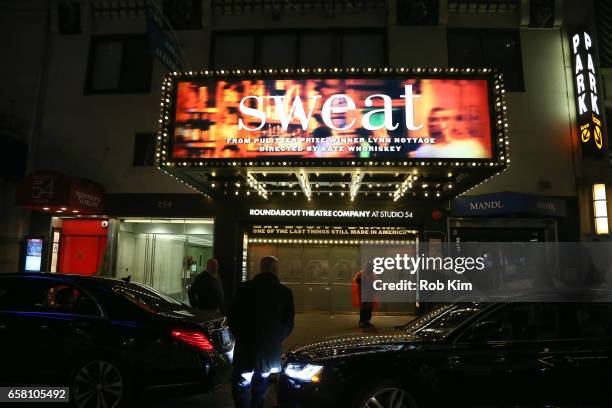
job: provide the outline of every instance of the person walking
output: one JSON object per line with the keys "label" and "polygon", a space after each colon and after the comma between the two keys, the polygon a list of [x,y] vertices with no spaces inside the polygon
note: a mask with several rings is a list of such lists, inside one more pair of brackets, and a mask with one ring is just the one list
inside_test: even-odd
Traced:
{"label": "person walking", "polygon": [[352,301],[353,307],[359,308],[360,312],[359,325],[360,328],[366,328],[370,329],[375,327],[371,322],[371,320],[374,308],[379,306],[379,302],[375,299],[372,286],[373,276],[374,276],[372,263],[367,263],[364,269],[356,273],[353,278],[351,283]]}
{"label": "person walking", "polygon": [[260,273],[251,280],[243,283],[238,290],[228,316],[228,322],[235,339],[234,370],[232,381],[232,394],[236,408],[259,408],[263,406],[269,383],[269,374],[281,372],[281,362],[282,343],[292,332],[294,325],[294,305],[292,291],[280,283],[278,276],[278,260],[272,256],[266,256],[260,260]]}
{"label": "person walking", "polygon": [[210,258],[207,262],[206,269],[195,277],[194,281],[188,290],[190,305],[195,308],[205,310],[214,310],[222,312],[224,308],[224,293],[222,283],[218,272],[219,268],[219,264],[216,259]]}

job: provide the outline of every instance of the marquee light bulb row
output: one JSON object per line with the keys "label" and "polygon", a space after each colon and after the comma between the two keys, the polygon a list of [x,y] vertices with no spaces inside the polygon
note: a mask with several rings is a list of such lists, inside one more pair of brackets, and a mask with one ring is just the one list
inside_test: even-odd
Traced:
{"label": "marquee light bulb row", "polygon": [[[310,190],[324,188],[327,186],[330,187],[338,186],[343,189],[348,185],[350,190],[355,187],[355,179],[350,182],[342,181],[324,181],[318,182],[309,180]],[[273,188],[278,185],[292,189],[295,183],[284,181],[280,182],[276,181],[256,181],[252,172],[247,173],[247,178],[255,180],[259,186],[264,188],[271,187]],[[400,184],[394,181],[386,182],[368,183],[367,186],[370,189],[374,187],[380,188],[393,187],[400,188]],[[361,182],[365,174],[358,172],[359,178],[359,182]],[[417,176],[409,176],[411,180],[416,181]],[[298,180],[297,184],[299,184],[299,178],[304,176],[297,174]],[[253,187],[254,181],[249,182],[249,186]],[[427,187],[426,182],[422,187]],[[282,192],[282,190],[275,190],[278,192]],[[236,187],[240,187],[240,185],[236,185]],[[213,188],[215,183],[213,181]],[[435,186],[439,186],[439,183]]]}
{"label": "marquee light bulb row", "polygon": [[403,241],[397,240],[396,241],[390,240],[347,240],[339,239],[341,240],[321,239],[293,239],[271,238],[248,238],[248,243],[270,243],[293,244],[331,244],[354,245],[370,244],[401,245],[412,245],[416,242],[412,240]]}
{"label": "marquee light bulb row", "polygon": [[[348,184],[348,194],[352,202],[360,194],[365,196],[372,195],[377,197],[386,196],[393,197],[395,201],[405,196],[409,189],[416,187],[419,176],[417,169],[411,171],[401,185],[395,182],[366,183],[367,191],[360,191],[363,184],[363,179],[367,172],[359,170],[351,173],[351,180]],[[249,197],[253,193],[257,194],[266,199],[278,192],[281,196],[291,195],[298,196],[298,190],[292,190],[294,183],[289,181],[275,182],[266,182],[256,180],[254,172],[247,172],[247,188],[244,194]],[[312,188],[320,188],[319,182],[309,180],[307,171],[302,169],[296,173],[282,173],[286,174],[295,174],[302,191],[309,200],[315,193],[317,197],[327,195],[332,196],[337,195],[344,197],[347,192],[323,190],[314,192]],[[420,193],[413,190],[412,197],[420,196],[440,198],[442,190],[450,190],[454,187],[452,183],[438,182],[433,183],[423,182],[418,185],[424,189]],[[236,190],[225,190],[224,195],[232,193],[238,197],[240,193],[241,182],[235,182]],[[279,184],[284,187],[288,186],[290,190],[266,190],[267,183],[273,186]],[[383,187],[394,186],[398,189],[393,192],[371,190],[375,187]],[[345,187],[347,182],[320,182]],[[453,178],[453,172],[449,171],[446,177]],[[261,172],[262,176],[266,177],[267,173]],[[430,187],[437,188],[433,192]],[[396,178],[401,173],[395,173]],[[214,177],[216,172],[210,173]],[[211,187],[215,187],[214,181]],[[303,186],[307,186],[304,190]]]}
{"label": "marquee light bulb row", "polygon": [[183,184],[188,187],[192,189],[196,192],[203,195],[203,196],[207,198],[211,198],[211,196],[203,192],[199,189],[195,187],[181,179],[177,177],[173,174],[167,171],[162,168],[158,168],[161,170],[166,174],[170,176]]}
{"label": "marquee light bulb row", "polygon": [[169,73],[169,77],[194,77],[205,76],[209,77],[222,76],[241,76],[264,75],[277,75],[334,74],[450,74],[469,74],[473,75],[484,74],[497,73],[497,69],[487,68],[461,68],[449,67],[445,68],[439,67],[430,68],[418,67],[401,67],[397,68],[383,67],[358,67],[342,68],[338,67],[332,68],[316,67],[314,68],[302,68],[260,69],[228,70],[224,69],[212,70],[201,70],[181,72],[176,71]]}
{"label": "marquee light bulb row", "polygon": [[[504,166],[504,160],[501,156],[499,161],[488,161],[484,158],[479,161],[465,162],[457,162],[452,160],[446,159],[442,161],[433,159],[422,160],[412,159],[409,161],[354,161],[291,161],[287,162],[271,161],[261,162],[245,161],[201,160],[195,159],[176,161],[177,162],[160,160],[159,165],[165,167],[197,167],[199,166],[217,168],[215,167],[241,167],[264,166],[269,167],[273,166],[282,167],[352,167],[356,166],[371,167],[387,167],[394,169],[404,167],[452,167],[456,168],[485,167],[500,167]],[[162,151],[160,158],[167,157]],[[504,145],[503,143],[498,143],[500,147]]]}
{"label": "marquee light bulb row", "polygon": [[167,76],[162,82],[162,88],[161,86],[162,95],[161,104],[158,133],[157,135],[155,160],[158,168],[167,167],[168,159],[169,119],[168,121],[169,109],[172,103],[172,96],[173,82],[170,76]]}
{"label": "marquee light bulb row", "polygon": [[[261,196],[262,198],[267,199],[272,196],[277,194],[284,197],[288,195],[297,196],[299,192],[295,191],[266,191],[265,195],[256,189],[248,189],[243,193],[247,196],[250,196],[252,192]],[[360,194],[364,196],[369,196],[384,197],[382,196],[394,197],[394,192],[368,192],[360,191],[351,196],[349,191],[349,196],[352,202]],[[439,191],[435,191],[428,190],[421,192],[413,192],[412,197],[434,197],[439,198],[443,194]],[[327,192],[320,192],[312,193],[307,197],[309,201],[314,195],[319,197],[324,196],[339,196],[344,197],[347,193],[343,191],[332,192],[331,190]],[[234,190],[233,195],[237,196],[241,195],[240,190]],[[452,184],[448,184],[448,189],[452,189]],[[394,202],[398,200],[394,198]],[[224,193],[227,195],[228,191]],[[401,197],[406,195],[404,193]]]}

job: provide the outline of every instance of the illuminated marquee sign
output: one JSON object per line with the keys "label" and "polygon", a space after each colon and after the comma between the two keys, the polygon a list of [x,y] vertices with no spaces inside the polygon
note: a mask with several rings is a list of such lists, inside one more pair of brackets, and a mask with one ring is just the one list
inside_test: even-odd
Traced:
{"label": "illuminated marquee sign", "polygon": [[360,219],[358,218],[368,219],[375,218],[379,219],[388,218],[392,219],[413,218],[413,211],[397,211],[375,210],[343,210],[321,209],[279,209],[257,208],[252,208],[248,210],[250,216],[281,217],[318,217],[341,218],[351,218]]}
{"label": "illuminated marquee sign", "polygon": [[473,70],[465,69],[405,70],[387,68],[379,70],[353,69],[349,72],[335,69],[334,75],[307,70],[251,71],[191,73],[176,73],[164,82],[159,154],[161,165],[217,165],[232,161],[241,165],[277,164],[288,159],[295,164],[307,162],[331,164],[348,159],[354,165],[365,161],[403,163],[437,160],[504,164],[506,144],[503,98],[503,84],[497,74],[487,69]]}
{"label": "illuminated marquee sign", "polygon": [[266,225],[255,225],[250,228],[249,235],[249,242],[258,242],[252,238],[261,236],[266,237],[281,236],[286,237],[297,238],[317,236],[327,236],[331,238],[337,237],[348,238],[352,237],[369,239],[373,238],[392,239],[413,239],[416,231],[402,227],[384,227],[356,226],[308,226]]}
{"label": "illuminated marquee sign", "polygon": [[582,144],[582,148],[583,154],[597,154],[603,151],[604,143],[604,136],[602,130],[599,99],[599,88],[596,68],[593,55],[593,43],[590,34],[585,31],[581,31],[571,36],[571,42],[573,57],[573,72],[576,98],[577,114],[577,124]]}

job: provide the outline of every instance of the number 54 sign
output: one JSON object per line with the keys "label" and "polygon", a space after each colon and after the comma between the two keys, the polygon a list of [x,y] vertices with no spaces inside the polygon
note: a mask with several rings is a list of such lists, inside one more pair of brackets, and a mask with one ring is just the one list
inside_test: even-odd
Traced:
{"label": "number 54 sign", "polygon": [[60,173],[49,171],[39,171],[28,176],[21,182],[17,189],[17,204],[26,207],[46,206],[51,207],[57,205],[64,205],[68,204],[70,187],[70,178]]}
{"label": "number 54 sign", "polygon": [[35,200],[39,200],[44,201],[52,199],[54,194],[55,181],[56,181],[54,177],[43,177],[45,178],[34,179],[32,180],[31,189],[31,198]]}
{"label": "number 54 sign", "polygon": [[58,208],[65,210],[69,208],[73,212],[97,214],[103,211],[104,191],[103,187],[89,180],[73,178],[57,172],[46,170],[41,170],[27,176],[17,187],[16,205],[36,210],[52,211]]}

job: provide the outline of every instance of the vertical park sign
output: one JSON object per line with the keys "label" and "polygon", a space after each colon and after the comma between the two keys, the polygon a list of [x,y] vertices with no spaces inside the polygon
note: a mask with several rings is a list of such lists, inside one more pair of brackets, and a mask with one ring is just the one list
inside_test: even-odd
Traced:
{"label": "vertical park sign", "polygon": [[603,130],[599,99],[600,93],[598,77],[594,56],[594,46],[591,35],[586,31],[579,31],[571,35],[571,45],[573,61],[573,75],[575,90],[575,98],[577,113],[577,126],[581,142],[581,148],[583,156],[600,156],[606,149],[605,136]]}

